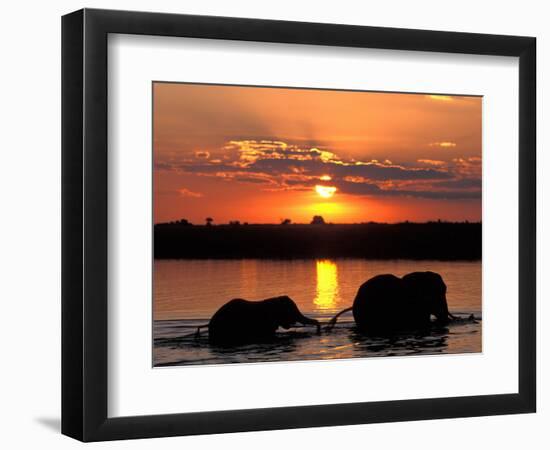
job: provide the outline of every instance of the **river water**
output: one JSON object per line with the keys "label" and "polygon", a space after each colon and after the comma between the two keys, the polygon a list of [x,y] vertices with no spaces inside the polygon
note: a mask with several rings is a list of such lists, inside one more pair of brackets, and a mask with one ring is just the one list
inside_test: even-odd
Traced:
{"label": "river water", "polygon": [[481,318],[481,262],[457,262],[398,260],[390,261],[344,258],[340,259],[266,260],[154,260],[154,293],[153,360],[155,366],[329,359],[380,356],[400,356],[424,354],[481,352],[481,320],[476,323],[465,320],[423,335],[414,334],[385,338],[366,337],[356,332],[351,314],[343,315],[331,333],[323,332],[319,336],[312,327],[298,327],[287,331],[280,329],[272,342],[229,348],[217,348],[209,345],[205,330],[198,339],[193,334],[197,325],[206,323],[215,311],[230,299],[237,298],[258,300],[287,294],[294,300],[304,315],[326,322],[337,312],[351,305],[360,285],[374,275],[390,273],[400,276],[415,271],[429,270],[440,273],[447,285],[447,299],[450,311],[464,318],[471,314]]}

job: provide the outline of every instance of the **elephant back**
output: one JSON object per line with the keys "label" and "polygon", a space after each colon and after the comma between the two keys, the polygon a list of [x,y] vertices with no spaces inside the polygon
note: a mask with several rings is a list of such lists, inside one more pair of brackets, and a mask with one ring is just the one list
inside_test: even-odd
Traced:
{"label": "elephant back", "polygon": [[277,327],[277,319],[274,313],[273,299],[261,301],[250,301],[242,299],[233,299],[218,309],[209,322],[209,341],[218,345],[232,345],[238,343],[242,343],[256,339],[263,339],[273,334]]}
{"label": "elephant back", "polygon": [[390,274],[376,276],[363,283],[357,293],[353,305],[353,314],[356,324],[361,331],[376,334],[391,332],[401,326],[400,322],[401,318],[399,312],[402,308],[403,299],[404,299],[403,283],[402,279]]}

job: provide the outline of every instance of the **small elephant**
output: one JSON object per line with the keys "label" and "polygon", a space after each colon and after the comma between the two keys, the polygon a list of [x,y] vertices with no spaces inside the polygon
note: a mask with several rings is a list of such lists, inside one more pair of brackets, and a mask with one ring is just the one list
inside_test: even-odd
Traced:
{"label": "small elephant", "polygon": [[435,324],[443,326],[448,324],[455,317],[449,312],[446,297],[447,288],[440,274],[429,272],[413,272],[400,278],[390,274],[376,276],[368,280],[359,288],[352,307],[346,309],[338,313],[329,323],[329,329],[334,326],[339,315],[351,310],[353,314],[356,325],[361,332],[378,335],[393,334],[397,332],[427,329],[432,325],[431,316],[436,316]]}
{"label": "small elephant", "polygon": [[[278,327],[288,329],[296,323],[307,325],[315,325],[320,334],[320,325],[318,321],[304,316],[299,310],[294,301],[287,296],[281,296],[258,301],[250,301],[242,299],[234,299],[223,305],[212,317],[207,326],[209,330],[209,342],[216,345],[234,345],[259,342],[267,340],[273,337]],[[197,331],[198,336],[201,327]]]}

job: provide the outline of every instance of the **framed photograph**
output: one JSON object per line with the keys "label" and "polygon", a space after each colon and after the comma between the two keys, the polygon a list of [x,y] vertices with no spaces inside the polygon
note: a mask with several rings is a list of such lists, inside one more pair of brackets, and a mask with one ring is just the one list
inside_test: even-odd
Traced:
{"label": "framed photograph", "polygon": [[83,9],[62,18],[62,226],[62,433],[83,441],[92,441],[536,412],[535,232],[536,38],[310,23]]}

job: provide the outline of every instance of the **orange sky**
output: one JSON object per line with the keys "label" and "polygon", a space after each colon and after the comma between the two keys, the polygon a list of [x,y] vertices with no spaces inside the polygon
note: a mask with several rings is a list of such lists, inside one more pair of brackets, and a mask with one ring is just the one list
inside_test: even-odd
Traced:
{"label": "orange sky", "polygon": [[154,83],[153,118],[154,150],[154,222],[158,223],[184,218],[201,225],[206,217],[214,217],[214,223],[226,223],[231,220],[253,223],[277,223],[286,218],[298,223],[308,223],[313,215],[322,215],[326,221],[337,223],[445,220],[481,221],[481,97],[472,97],[338,91],[328,90],[269,88],[166,83]]}

